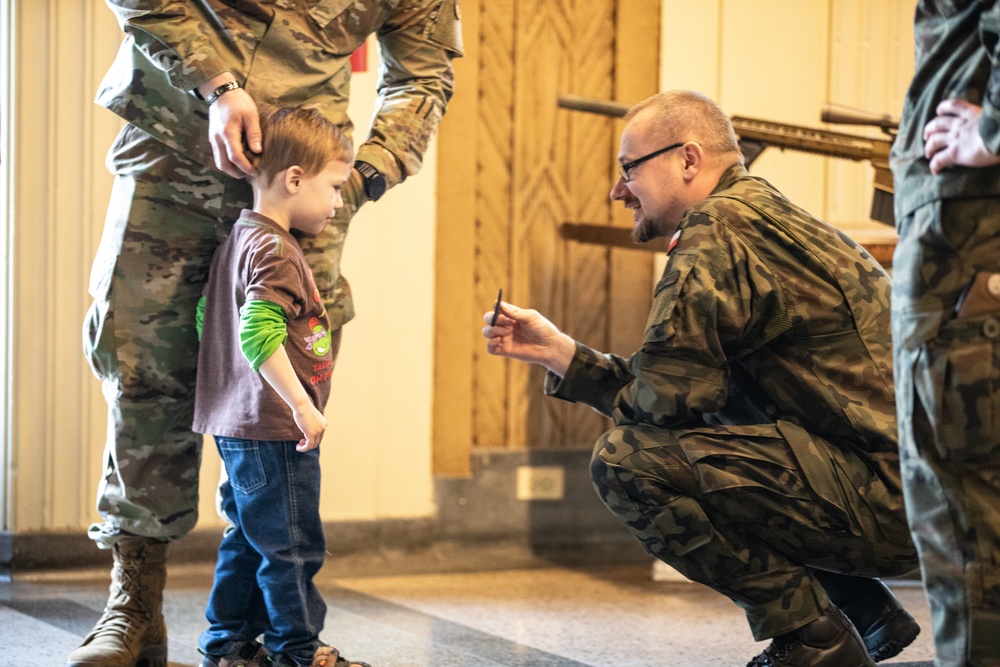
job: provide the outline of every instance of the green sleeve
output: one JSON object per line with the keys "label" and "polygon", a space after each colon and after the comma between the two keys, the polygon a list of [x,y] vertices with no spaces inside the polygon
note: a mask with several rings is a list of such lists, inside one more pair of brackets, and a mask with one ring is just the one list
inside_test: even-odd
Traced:
{"label": "green sleeve", "polygon": [[239,333],[242,353],[256,373],[259,369],[260,365],[270,357],[287,339],[287,318],[282,308],[274,303],[262,300],[247,301],[240,309],[240,318]]}
{"label": "green sleeve", "polygon": [[206,301],[206,297],[202,294],[197,304],[195,318],[197,337],[200,342],[202,338],[204,317]]}

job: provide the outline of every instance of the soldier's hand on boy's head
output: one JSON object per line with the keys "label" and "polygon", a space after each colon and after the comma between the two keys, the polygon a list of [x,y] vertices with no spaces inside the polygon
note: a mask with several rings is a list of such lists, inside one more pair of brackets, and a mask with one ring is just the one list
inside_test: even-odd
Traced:
{"label": "soldier's hand on boy's head", "polygon": [[262,149],[262,137],[257,106],[251,97],[242,89],[235,89],[218,98],[216,102],[209,107],[209,138],[216,166],[222,172],[235,178],[243,178],[258,174],[244,151],[244,145],[248,146],[253,153],[260,153]]}

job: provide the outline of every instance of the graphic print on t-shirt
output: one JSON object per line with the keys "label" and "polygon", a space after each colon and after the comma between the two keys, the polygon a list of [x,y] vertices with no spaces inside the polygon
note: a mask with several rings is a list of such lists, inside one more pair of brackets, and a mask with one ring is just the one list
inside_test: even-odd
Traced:
{"label": "graphic print on t-shirt", "polygon": [[330,350],[330,346],[331,342],[326,328],[318,317],[312,317],[309,322],[309,327],[312,333],[305,337],[306,346],[306,350],[310,350],[317,356],[325,356]]}

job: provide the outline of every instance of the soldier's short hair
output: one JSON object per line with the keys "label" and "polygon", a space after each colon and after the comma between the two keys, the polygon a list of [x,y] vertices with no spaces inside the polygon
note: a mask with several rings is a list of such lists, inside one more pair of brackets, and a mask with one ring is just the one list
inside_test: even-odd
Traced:
{"label": "soldier's short hair", "polygon": [[652,114],[651,123],[652,130],[666,142],[683,141],[697,141],[710,154],[740,153],[736,135],[729,118],[715,102],[699,92],[688,90],[671,90],[654,95],[630,108],[625,117],[627,121],[648,110]]}
{"label": "soldier's short hair", "polygon": [[340,128],[315,109],[303,107],[283,107],[262,105],[259,109],[262,138],[262,153],[251,155],[251,162],[258,170],[265,183],[269,183],[275,174],[297,164],[308,176],[320,172],[332,161],[352,163],[354,159],[353,144]]}

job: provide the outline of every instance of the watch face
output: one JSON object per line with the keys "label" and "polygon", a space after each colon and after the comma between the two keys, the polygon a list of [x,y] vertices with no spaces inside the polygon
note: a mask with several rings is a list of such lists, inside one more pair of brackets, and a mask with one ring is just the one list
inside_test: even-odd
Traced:
{"label": "watch face", "polygon": [[385,177],[381,174],[377,174],[365,180],[366,195],[373,201],[378,199],[384,194],[386,187]]}
{"label": "watch face", "polygon": [[375,201],[380,198],[385,191],[386,187],[386,181],[384,175],[379,172],[376,168],[366,162],[357,161],[354,166],[363,177],[364,189],[366,197],[371,201]]}
{"label": "watch face", "polygon": [[991,296],[1000,300],[1000,273],[992,273],[987,280],[987,289]]}

